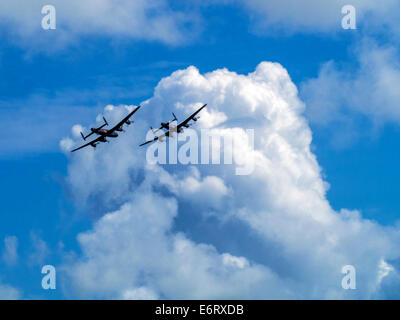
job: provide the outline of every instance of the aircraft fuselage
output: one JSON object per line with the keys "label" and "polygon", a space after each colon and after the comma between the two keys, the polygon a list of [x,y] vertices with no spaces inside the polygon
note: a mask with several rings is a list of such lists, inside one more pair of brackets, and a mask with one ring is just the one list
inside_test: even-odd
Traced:
{"label": "aircraft fuselage", "polygon": [[118,137],[118,133],[114,132],[111,132],[111,133],[106,129],[99,129],[94,128],[90,129],[95,133],[104,137],[109,137],[114,138]]}

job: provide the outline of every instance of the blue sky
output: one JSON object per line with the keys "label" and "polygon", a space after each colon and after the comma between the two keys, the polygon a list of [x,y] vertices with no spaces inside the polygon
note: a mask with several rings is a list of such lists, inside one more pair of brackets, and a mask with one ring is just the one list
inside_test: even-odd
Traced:
{"label": "blue sky", "polygon": [[[166,4],[170,11],[184,12],[191,25],[188,29],[179,22],[176,27],[183,35],[175,41],[155,38],[145,31],[139,36],[117,29],[106,32],[94,23],[89,31],[81,34],[68,23],[64,7],[57,9],[57,30],[40,29],[41,13],[35,10],[45,4],[38,1],[26,10],[34,12],[24,18],[32,21],[24,26],[16,7],[9,5],[2,17],[0,28],[0,120],[4,132],[0,140],[0,193],[2,197],[0,232],[1,250],[5,253],[4,238],[14,236],[18,239],[18,261],[11,265],[2,260],[0,264],[0,283],[18,289],[20,298],[57,299],[80,297],[67,284],[69,278],[60,271],[56,291],[46,291],[41,288],[41,265],[65,265],[72,255],[79,256],[82,252],[76,236],[90,229],[107,210],[90,209],[92,204],[81,205],[75,198],[68,182],[70,159],[59,147],[60,140],[70,135],[71,127],[77,123],[89,126],[106,105],[137,105],[152,97],[158,82],[175,71],[193,65],[203,74],[222,68],[241,74],[252,73],[261,61],[277,62],[286,69],[306,106],[305,118],[312,132],[311,150],[322,170],[322,178],[331,185],[325,197],[336,212],[343,208],[360,211],[364,219],[370,219],[383,226],[396,226],[399,215],[397,184],[400,179],[398,142],[399,122],[396,111],[388,110],[382,115],[363,107],[364,101],[342,98],[337,107],[321,121],[312,114],[316,107],[324,108],[324,102],[319,98],[335,100],[334,76],[328,81],[319,75],[327,61],[334,61],[334,74],[354,85],[354,95],[362,95],[358,85],[368,74],[363,71],[356,75],[366,55],[361,43],[367,39],[375,44],[377,55],[385,48],[398,46],[398,22],[387,21],[389,31],[383,32],[372,28],[382,17],[377,8],[355,5],[359,13],[358,30],[342,30],[340,6],[316,7],[314,13],[327,21],[333,16],[333,23],[317,21],[312,25],[306,23],[308,16],[293,25],[284,25],[291,16],[280,15],[269,5],[261,9],[238,2],[222,2],[218,4]],[[275,250],[270,248],[266,256],[262,242],[245,226],[234,220],[220,225],[212,218],[188,217],[179,213],[174,227],[196,242],[212,244],[218,251],[240,256],[247,252],[246,258],[257,263],[270,264]],[[225,232],[250,233],[244,244],[234,237],[229,240],[219,234]],[[392,65],[394,74],[398,69],[398,54],[395,49],[388,64],[384,66],[387,73]],[[291,258],[283,257],[273,269],[290,270]],[[324,96],[312,95],[324,85],[333,87]],[[191,212],[191,204],[183,201],[178,212]],[[394,107],[399,102],[395,93],[392,98]],[[312,101],[314,107],[308,111],[308,101]],[[260,21],[269,22],[266,27],[260,26]],[[392,76],[391,85],[399,79]],[[35,27],[27,33],[31,22]],[[164,291],[159,297],[169,297]],[[382,101],[379,96],[372,104]],[[309,6],[314,1],[304,1]]]}

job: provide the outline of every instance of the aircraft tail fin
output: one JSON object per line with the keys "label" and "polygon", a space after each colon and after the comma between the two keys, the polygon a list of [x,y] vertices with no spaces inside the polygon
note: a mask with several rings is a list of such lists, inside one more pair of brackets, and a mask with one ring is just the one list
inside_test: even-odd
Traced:
{"label": "aircraft tail fin", "polygon": [[80,132],[81,136],[82,136],[83,140],[86,140],[86,137],[82,134],[84,133]]}

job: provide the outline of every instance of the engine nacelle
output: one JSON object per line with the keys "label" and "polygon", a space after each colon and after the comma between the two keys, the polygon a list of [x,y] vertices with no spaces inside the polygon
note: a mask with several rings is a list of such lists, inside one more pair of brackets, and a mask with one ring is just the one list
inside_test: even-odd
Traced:
{"label": "engine nacelle", "polygon": [[133,121],[127,120],[124,122],[128,125],[131,125],[129,124],[133,123]]}
{"label": "engine nacelle", "polygon": [[165,129],[168,129],[169,125],[169,123],[161,122],[161,127]]}

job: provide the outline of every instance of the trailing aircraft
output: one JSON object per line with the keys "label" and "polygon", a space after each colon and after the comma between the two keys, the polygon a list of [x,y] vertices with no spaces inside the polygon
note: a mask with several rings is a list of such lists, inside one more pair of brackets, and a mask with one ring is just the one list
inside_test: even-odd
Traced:
{"label": "trailing aircraft", "polygon": [[174,118],[171,120],[167,122],[161,122],[160,127],[161,128],[156,129],[152,129],[154,128],[150,127],[153,132],[154,133],[155,133],[161,130],[162,129],[166,129],[167,131],[171,123],[173,123],[173,122],[178,120],[174,113],[172,111],[172,114]]}
{"label": "trailing aircraft", "polygon": [[[196,122],[200,117],[196,115],[208,104],[205,104],[186,119],[177,125],[175,127],[172,123],[177,120],[174,114],[173,113],[174,119],[175,120],[170,121],[167,123],[161,123],[161,127],[156,131],[163,129],[170,129],[159,136],[157,137],[156,137],[152,140],[147,141],[139,145],[142,146],[158,140],[161,142],[165,142],[165,137],[172,137],[174,131],[175,132],[179,133],[183,132],[184,128],[189,128],[193,123],[191,125],[190,121],[192,120]],[[165,127],[166,124],[168,124],[166,128]]]}

